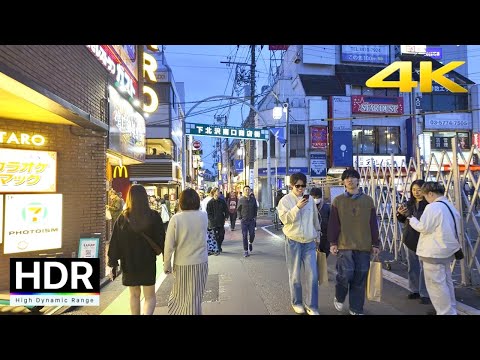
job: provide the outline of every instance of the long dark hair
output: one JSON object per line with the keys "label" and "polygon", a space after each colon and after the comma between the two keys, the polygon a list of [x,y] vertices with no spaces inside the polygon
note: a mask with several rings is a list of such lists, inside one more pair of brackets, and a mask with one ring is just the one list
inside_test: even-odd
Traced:
{"label": "long dark hair", "polygon": [[131,226],[133,230],[137,232],[144,231],[153,221],[154,211],[150,209],[148,200],[148,196],[145,189],[142,185],[134,184],[130,189],[127,195],[126,202],[126,208],[125,212],[128,217]]}
{"label": "long dark hair", "polygon": [[[414,204],[416,203],[416,199],[413,194],[413,186],[416,185],[420,188],[422,188],[422,187],[425,182],[424,180],[420,179],[413,181],[410,187],[410,197],[408,201],[408,204]],[[425,200],[426,201],[424,197],[423,200]]]}

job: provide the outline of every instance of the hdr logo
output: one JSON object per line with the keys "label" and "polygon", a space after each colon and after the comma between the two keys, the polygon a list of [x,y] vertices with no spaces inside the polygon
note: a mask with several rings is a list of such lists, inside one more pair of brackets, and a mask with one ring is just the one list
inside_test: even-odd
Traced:
{"label": "hdr logo", "polygon": [[[115,166],[114,169],[113,174],[113,178],[122,177],[128,178],[128,172],[126,167],[124,166]],[[123,174],[124,172],[125,176],[123,176]],[[117,170],[118,172],[118,177],[117,174]]]}
{"label": "hdr logo", "polygon": [[84,258],[80,259],[72,258],[10,258],[10,305],[49,306],[70,306],[74,305],[89,306],[99,306],[100,278],[100,263],[98,258]]}

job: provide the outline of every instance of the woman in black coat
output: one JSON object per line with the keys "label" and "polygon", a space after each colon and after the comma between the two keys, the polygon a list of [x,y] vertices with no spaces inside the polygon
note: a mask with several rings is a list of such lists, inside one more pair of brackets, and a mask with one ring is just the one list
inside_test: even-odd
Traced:
{"label": "woman in black coat", "polygon": [[115,223],[108,251],[108,266],[112,267],[113,279],[116,275],[119,259],[122,267],[122,284],[130,289],[130,307],[132,315],[140,315],[140,295],[142,286],[145,299],[143,315],[153,315],[156,303],[155,289],[156,273],[156,253],[143,234],[149,236],[163,251],[165,239],[165,232],[161,218],[158,212],[150,208],[146,191],[142,185],[133,185],[127,195],[126,208]]}
{"label": "woman in black coat", "polygon": [[327,229],[329,220],[330,212],[330,205],[325,202],[322,197],[323,193],[321,188],[311,188],[310,194],[313,198],[316,206],[321,229],[321,233],[319,247],[319,251],[326,253],[327,258],[330,253],[330,245],[327,239]]}
{"label": "woman in black coat", "polygon": [[426,288],[422,264],[416,254],[416,250],[420,234],[410,226],[407,217],[411,215],[419,220],[428,203],[424,198],[420,188],[424,184],[424,180],[415,180],[410,187],[410,199],[399,207],[397,211],[397,220],[404,224],[402,237],[407,259],[408,273],[408,277],[410,293],[408,299],[420,299],[421,304],[430,304],[429,296]]}

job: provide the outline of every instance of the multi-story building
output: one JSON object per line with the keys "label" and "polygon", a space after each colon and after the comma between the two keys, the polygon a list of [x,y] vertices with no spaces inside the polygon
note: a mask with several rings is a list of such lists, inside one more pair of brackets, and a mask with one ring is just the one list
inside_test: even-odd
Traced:
{"label": "multi-story building", "polygon": [[[123,162],[138,163],[145,151],[142,135],[142,117],[133,104],[139,98],[138,75],[141,71],[141,51],[134,45],[1,45],[0,50],[0,260],[0,290],[8,289],[10,272],[8,258],[13,257],[40,257],[45,256],[68,257],[99,257],[101,261],[101,276],[105,275],[105,254],[109,223],[105,218],[106,192],[111,185],[112,164]],[[84,253],[81,239],[86,237],[98,239],[90,253]],[[126,121],[121,123],[116,121],[118,115]],[[123,126],[128,121],[131,126]]]}
{"label": "multi-story building", "polygon": [[[258,107],[262,115],[277,134],[284,134],[288,119],[288,141],[285,147],[272,133],[270,143],[272,185],[267,186],[267,143],[257,149],[255,170],[258,175],[258,199],[271,201],[270,193],[275,189],[285,187],[284,177],[298,171],[306,173],[311,183],[328,174],[340,174],[346,167],[355,166],[362,167],[372,163],[390,163],[393,153],[395,162],[408,161],[414,154],[417,136],[425,131],[433,131],[432,136],[442,135],[439,127],[430,125],[444,122],[458,124],[444,129],[454,132],[461,139],[470,138],[473,127],[469,104],[475,100],[468,100],[468,95],[445,93],[443,87],[435,86],[433,93],[419,94],[417,88],[410,92],[400,93],[396,88],[370,88],[365,85],[366,81],[395,60],[412,61],[413,67],[412,80],[418,80],[417,71],[421,60],[433,61],[433,70],[443,66],[438,61],[421,55],[400,54],[395,45],[291,45],[283,58],[272,92],[263,99]],[[469,89],[474,82],[452,70],[449,74],[452,80]],[[272,108],[276,106],[285,106],[287,110],[279,120],[273,120]],[[386,81],[398,81],[398,72],[386,77]],[[263,127],[257,116],[256,124]]]}
{"label": "multi-story building", "polygon": [[[144,85],[145,103],[144,110],[149,115],[146,121],[146,158],[145,163],[129,167],[129,181],[145,185],[148,194],[163,197],[168,194],[173,211],[181,189],[182,178],[181,163],[191,158],[182,153],[183,125],[185,115],[184,98],[184,84],[180,82],[175,82],[172,71],[168,65],[163,50],[155,46],[145,46],[144,61]],[[187,166],[188,170],[192,166]]]}

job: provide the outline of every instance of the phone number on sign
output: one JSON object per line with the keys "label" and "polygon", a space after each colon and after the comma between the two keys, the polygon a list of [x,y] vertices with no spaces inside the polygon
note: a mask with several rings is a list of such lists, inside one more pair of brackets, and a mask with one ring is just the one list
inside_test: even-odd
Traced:
{"label": "phone number on sign", "polygon": [[471,123],[467,120],[427,120],[426,122],[426,126],[445,126],[460,127],[458,126],[465,127],[469,127]]}

